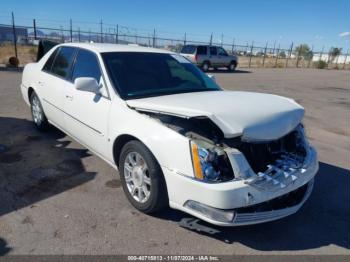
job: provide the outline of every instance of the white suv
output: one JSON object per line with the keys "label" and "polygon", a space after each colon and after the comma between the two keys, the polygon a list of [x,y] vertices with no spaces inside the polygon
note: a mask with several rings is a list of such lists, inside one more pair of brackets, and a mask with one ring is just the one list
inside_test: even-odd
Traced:
{"label": "white suv", "polygon": [[21,87],[23,98],[30,107],[35,125],[41,130],[47,129],[50,123],[68,134],[119,171],[124,192],[133,206],[146,213],[154,212],[168,205],[214,224],[228,226],[252,224],[273,220],[295,213],[302,205],[311,193],[314,177],[318,169],[317,155],[306,139],[302,122],[304,109],[293,100],[274,95],[244,92],[224,91],[210,78],[186,59],[177,54],[163,50],[123,45],[101,44],[63,44],[53,48],[37,63],[28,64],[24,69]]}

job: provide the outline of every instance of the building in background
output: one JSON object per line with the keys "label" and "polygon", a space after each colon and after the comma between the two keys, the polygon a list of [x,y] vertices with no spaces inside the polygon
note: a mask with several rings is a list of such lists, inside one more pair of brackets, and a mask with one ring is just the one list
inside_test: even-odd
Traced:
{"label": "building in background", "polygon": [[[14,38],[13,33],[13,28],[10,26],[0,26],[0,43],[7,42],[13,42]],[[17,38],[17,43],[26,43],[28,39],[28,33],[27,28],[18,28],[18,26],[15,30]]]}

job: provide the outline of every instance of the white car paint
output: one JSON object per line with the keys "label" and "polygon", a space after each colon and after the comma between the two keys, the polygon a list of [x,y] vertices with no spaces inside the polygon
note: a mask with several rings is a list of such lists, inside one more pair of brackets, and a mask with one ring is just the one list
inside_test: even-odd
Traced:
{"label": "white car paint", "polygon": [[[191,153],[189,145],[190,139],[169,128],[155,119],[136,110],[163,112],[180,116],[186,118],[200,116],[208,116],[223,132],[226,137],[242,136],[248,140],[272,140],[283,136],[295,128],[302,120],[304,109],[292,100],[273,95],[242,92],[217,91],[181,94],[123,101],[113,86],[101,57],[100,52],[128,52],[173,53],[163,50],[125,45],[72,43],[63,45],[90,50],[95,53],[99,60],[103,76],[102,85],[102,96],[95,102],[95,94],[75,89],[72,83],[42,71],[43,66],[55,48],[51,50],[37,63],[28,64],[24,69],[21,90],[25,102],[29,105],[28,90],[32,89],[37,93],[49,122],[61,129],[117,169],[117,164],[113,154],[114,142],[123,135],[130,135],[141,141],[154,155],[161,167],[166,181],[170,207],[179,209],[214,224],[228,226],[259,223],[276,219],[296,212],[309,195],[306,195],[300,205],[291,210],[287,209],[258,218],[239,222],[221,222],[210,218],[185,206],[187,200],[193,200],[214,208],[229,210],[261,203],[285,194],[311,182],[318,169],[317,154],[312,147],[308,148],[308,163],[294,174],[300,178],[283,189],[268,191],[260,190],[249,184],[249,179],[236,179],[223,183],[206,183],[195,180]],[[233,150],[228,153],[234,172],[243,176],[248,171],[254,174],[241,151]]]}

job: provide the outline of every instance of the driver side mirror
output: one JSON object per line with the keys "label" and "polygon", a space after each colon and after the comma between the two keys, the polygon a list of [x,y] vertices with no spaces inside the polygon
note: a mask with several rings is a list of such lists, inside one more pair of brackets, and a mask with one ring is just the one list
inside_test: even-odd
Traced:
{"label": "driver side mirror", "polygon": [[78,90],[95,93],[96,94],[100,94],[100,87],[98,83],[95,78],[87,77],[78,77],[80,78],[76,78],[74,82],[75,88]]}

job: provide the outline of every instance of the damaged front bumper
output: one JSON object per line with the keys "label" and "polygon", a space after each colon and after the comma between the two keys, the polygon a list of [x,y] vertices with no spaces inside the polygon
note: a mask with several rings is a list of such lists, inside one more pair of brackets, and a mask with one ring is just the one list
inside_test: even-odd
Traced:
{"label": "damaged front bumper", "polygon": [[[177,209],[184,211],[210,223],[222,226],[235,226],[261,223],[279,219],[297,212],[310,195],[313,187],[313,179],[318,170],[318,166],[317,153],[313,147],[309,147],[304,164],[300,167],[294,167],[291,161],[287,167],[288,160],[286,155],[286,162],[274,166],[262,174],[251,174],[252,170],[249,169],[250,174],[244,179],[234,180],[222,183],[202,183],[195,180],[178,174],[173,170],[163,168],[164,173],[168,187],[168,191],[171,207]],[[235,172],[239,172],[246,173],[243,162],[245,160],[241,158],[235,152],[231,152],[230,160]],[[292,195],[296,193],[298,197]]]}

